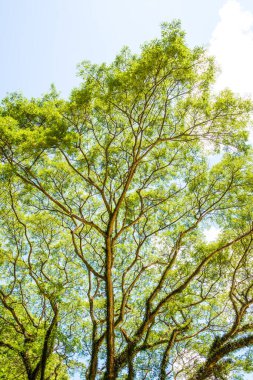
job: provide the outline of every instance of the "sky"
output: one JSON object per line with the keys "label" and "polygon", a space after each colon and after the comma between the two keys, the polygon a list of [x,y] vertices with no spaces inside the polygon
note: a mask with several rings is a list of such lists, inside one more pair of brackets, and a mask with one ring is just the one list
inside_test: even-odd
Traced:
{"label": "sky", "polygon": [[[95,63],[110,62],[124,45],[128,45],[134,52],[138,52],[139,46],[144,42],[159,35],[160,24],[165,21],[169,22],[176,18],[181,20],[183,28],[187,34],[187,41],[190,47],[198,45],[206,47],[210,54],[215,56],[221,71],[216,86],[217,90],[228,87],[243,96],[253,96],[253,0],[85,0],[0,0],[0,100],[12,91],[20,91],[27,97],[37,97],[48,91],[52,82],[63,97],[67,97],[73,87],[78,85],[79,81],[76,75],[76,65],[85,59]],[[217,231],[213,230],[209,235],[209,239],[215,238]],[[244,379],[253,380],[253,374]]]}
{"label": "sky", "polygon": [[53,82],[64,97],[68,96],[72,88],[78,84],[76,65],[85,59],[96,63],[103,62],[110,62],[124,45],[128,45],[132,50],[137,52],[140,45],[144,42],[159,35],[160,24],[164,21],[170,21],[176,18],[181,19],[183,28],[187,31],[187,41],[190,46],[200,45],[207,47],[211,44],[210,49],[211,53],[219,56],[225,70],[221,84],[237,84],[236,90],[250,92],[253,87],[253,78],[250,74],[253,61],[253,30],[252,26],[253,0],[230,1],[220,0],[107,0],[0,0],[0,96],[1,100],[8,92],[21,91],[26,97],[39,96],[47,91]]}

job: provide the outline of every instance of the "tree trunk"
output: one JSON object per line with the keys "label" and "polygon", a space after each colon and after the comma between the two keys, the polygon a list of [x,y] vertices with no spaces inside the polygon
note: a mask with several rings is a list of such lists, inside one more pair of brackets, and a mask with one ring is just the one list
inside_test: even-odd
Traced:
{"label": "tree trunk", "polygon": [[107,352],[107,368],[106,379],[110,380],[115,378],[115,352],[114,329],[114,295],[113,290],[112,271],[113,255],[111,237],[107,235],[106,242],[106,271],[105,275],[106,279],[106,305],[107,317],[106,315],[107,323],[106,329]]}

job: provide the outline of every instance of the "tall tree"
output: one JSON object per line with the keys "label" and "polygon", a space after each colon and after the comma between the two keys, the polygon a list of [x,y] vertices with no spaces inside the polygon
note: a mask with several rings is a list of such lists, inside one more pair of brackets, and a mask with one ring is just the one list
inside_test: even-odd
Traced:
{"label": "tall tree", "polygon": [[[237,97],[227,90],[216,96],[210,91],[216,74],[213,61],[202,48],[189,49],[178,22],[162,26],[162,37],[143,45],[140,55],[134,55],[125,47],[111,65],[95,65],[85,62],[80,65],[81,86],[73,90],[69,101],[60,100],[54,91],[40,99],[28,100],[14,93],[2,102],[0,125],[0,146],[3,181],[15,183],[16,193],[23,216],[29,222],[31,238],[35,247],[41,247],[37,234],[40,229],[35,220],[47,220],[57,232],[57,248],[52,248],[52,262],[48,262],[48,269],[57,267],[57,261],[65,263],[63,276],[73,289],[58,299],[59,308],[66,310],[66,296],[77,300],[71,328],[66,335],[66,322],[59,320],[57,324],[67,356],[74,353],[74,343],[69,344],[75,333],[80,349],[81,361],[86,368],[84,375],[87,379],[225,379],[241,370],[251,370],[249,357],[253,343],[253,323],[251,314],[253,298],[252,247],[252,182],[250,149],[247,143],[247,129],[251,103]],[[43,273],[43,265],[35,262],[44,289],[49,286],[53,277]],[[221,232],[214,242],[208,243],[204,232],[211,226],[215,226]],[[51,243],[46,239],[41,252],[42,257]],[[213,153],[220,153],[220,161],[214,165]],[[75,271],[67,263],[75,261]],[[32,257],[38,257],[35,248]],[[81,282],[75,281],[81,275]]]}

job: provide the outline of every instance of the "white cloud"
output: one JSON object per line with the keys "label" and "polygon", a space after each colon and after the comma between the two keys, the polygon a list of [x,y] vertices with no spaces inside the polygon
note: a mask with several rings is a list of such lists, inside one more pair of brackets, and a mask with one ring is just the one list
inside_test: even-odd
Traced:
{"label": "white cloud", "polygon": [[220,19],[212,35],[210,43],[209,52],[210,54],[215,56],[218,64],[220,67],[222,72],[218,78],[217,82],[216,89],[220,90],[225,87],[228,87],[243,96],[253,96],[253,14],[249,11],[242,9],[239,1],[235,0],[228,0],[219,11]]}

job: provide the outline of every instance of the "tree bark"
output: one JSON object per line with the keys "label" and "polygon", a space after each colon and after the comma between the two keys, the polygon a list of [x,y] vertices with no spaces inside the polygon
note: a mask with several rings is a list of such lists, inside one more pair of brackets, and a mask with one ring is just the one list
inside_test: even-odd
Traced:
{"label": "tree bark", "polygon": [[106,379],[110,380],[115,379],[115,347],[114,328],[115,330],[114,321],[114,298],[113,285],[112,274],[113,254],[111,236],[109,235],[106,239],[106,266],[105,270],[106,284],[106,309],[107,313],[106,320],[106,330],[107,352],[107,368]]}
{"label": "tree bark", "polygon": [[[47,360],[51,353],[50,350],[50,342],[52,333],[54,329],[57,325],[58,314],[58,310],[57,305],[55,305],[53,306],[54,310],[54,316],[48,329],[46,332],[44,342],[42,354],[41,363],[40,365],[41,369],[40,380],[45,380],[45,374],[47,362]],[[53,344],[51,341],[51,349],[53,348]]]}

